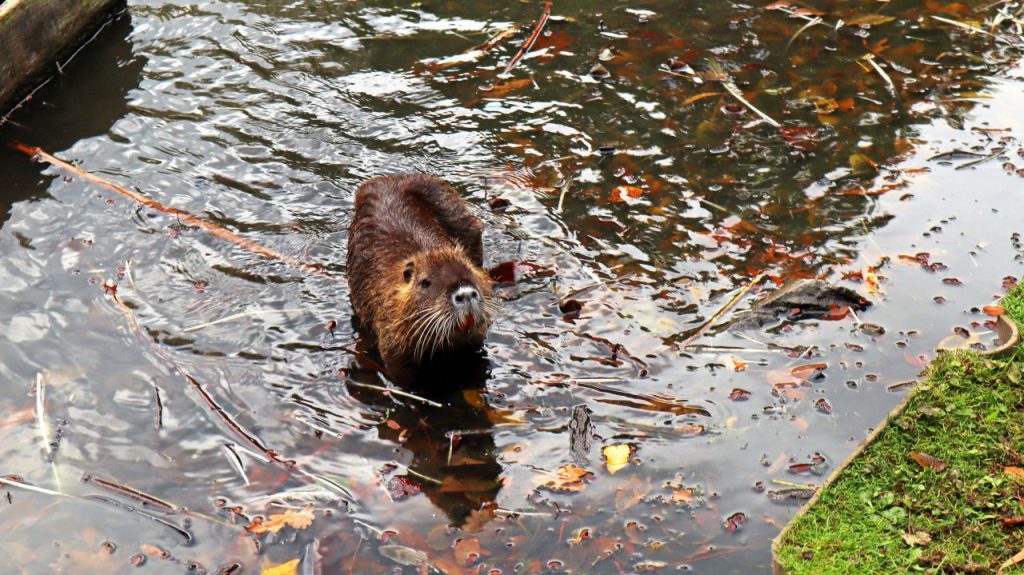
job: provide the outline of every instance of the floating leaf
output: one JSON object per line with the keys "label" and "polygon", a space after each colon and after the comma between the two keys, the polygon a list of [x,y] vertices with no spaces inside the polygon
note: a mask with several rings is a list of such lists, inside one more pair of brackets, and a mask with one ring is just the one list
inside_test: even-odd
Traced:
{"label": "floating leaf", "polygon": [[743,528],[747,521],[747,518],[745,514],[740,511],[729,516],[726,520],[724,526],[729,533],[734,533]]}
{"label": "floating leaf", "polygon": [[495,283],[502,284],[512,284],[516,282],[515,265],[515,261],[507,261],[497,265],[489,270],[489,276]]}
{"label": "floating leaf", "polygon": [[681,489],[677,489],[673,491],[672,501],[675,503],[692,503],[696,498],[692,488],[683,488]]}
{"label": "floating leaf", "polygon": [[614,474],[628,465],[629,458],[632,452],[632,448],[627,444],[618,444],[604,447],[602,452],[605,458],[606,467],[610,474]]}
{"label": "floating leaf", "polygon": [[547,481],[543,486],[554,491],[577,492],[584,490],[588,484],[583,480],[593,478],[593,473],[577,466],[571,464],[561,468],[555,473],[555,477]]}
{"label": "floating leaf", "polygon": [[271,515],[266,519],[256,518],[245,528],[250,532],[256,534],[264,534],[269,532],[276,533],[280,531],[286,526],[290,526],[296,529],[304,529],[309,527],[313,522],[315,518],[312,506],[307,506],[300,510],[292,509],[287,509],[284,513]]}
{"label": "floating leaf", "polygon": [[631,203],[631,200],[635,200],[641,198],[644,194],[644,190],[636,186],[620,186],[612,190],[609,197],[609,201],[616,203]]}
{"label": "floating leaf", "polygon": [[730,392],[729,399],[735,401],[746,401],[751,396],[750,392],[744,389],[740,388],[735,388]]}
{"label": "floating leaf", "polygon": [[731,369],[732,371],[739,372],[745,371],[747,367],[747,363],[740,358],[733,356],[729,356],[725,361],[727,368]]}
{"label": "floating leaf", "polygon": [[895,20],[894,16],[883,15],[879,14],[866,14],[858,16],[852,18],[846,22],[847,25],[858,26],[874,26],[884,24]]}
{"label": "floating leaf", "polygon": [[1006,313],[1006,309],[1004,307],[995,305],[985,305],[982,309],[985,314],[992,317],[998,317]]}
{"label": "floating leaf", "polygon": [[294,559],[285,563],[277,565],[271,565],[269,561],[265,562],[261,575],[297,575],[298,573],[299,559]]}

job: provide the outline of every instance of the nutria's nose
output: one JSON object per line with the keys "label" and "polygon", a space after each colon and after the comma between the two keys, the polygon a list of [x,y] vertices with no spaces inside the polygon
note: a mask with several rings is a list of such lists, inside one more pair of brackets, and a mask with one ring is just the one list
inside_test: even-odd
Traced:
{"label": "nutria's nose", "polygon": [[453,293],[451,297],[453,304],[457,307],[465,306],[473,303],[479,299],[480,295],[476,288],[468,285],[461,285]]}

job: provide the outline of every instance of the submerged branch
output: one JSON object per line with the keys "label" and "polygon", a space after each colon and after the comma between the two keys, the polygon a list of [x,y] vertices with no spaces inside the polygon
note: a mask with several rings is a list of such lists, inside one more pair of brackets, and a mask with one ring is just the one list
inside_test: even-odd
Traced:
{"label": "submerged branch", "polygon": [[63,170],[70,172],[87,181],[104,187],[147,207],[175,217],[182,221],[203,229],[223,240],[233,243],[251,252],[269,259],[275,259],[294,267],[323,274],[323,270],[318,266],[300,261],[290,256],[285,255],[240,236],[224,227],[193,215],[183,210],[167,206],[141,194],[123,187],[62,160],[37,147],[30,147],[19,143],[14,145],[18,151]]}
{"label": "submerged branch", "polygon": [[546,0],[544,10],[533,31],[521,48],[505,68],[501,75],[505,77],[519,62],[532,47],[540,35],[547,22],[550,17],[552,6],[552,0]]}
{"label": "submerged branch", "polygon": [[767,273],[762,273],[757,276],[734,296],[717,312],[708,320],[698,328],[696,332],[685,340],[680,346],[680,351],[683,351],[706,332],[715,323],[726,313],[734,307],[751,289],[762,281],[766,277]]}

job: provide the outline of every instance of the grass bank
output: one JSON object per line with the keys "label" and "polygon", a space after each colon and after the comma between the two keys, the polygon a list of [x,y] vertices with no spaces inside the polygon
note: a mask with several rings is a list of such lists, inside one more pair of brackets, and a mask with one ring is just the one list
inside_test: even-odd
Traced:
{"label": "grass bank", "polygon": [[[1021,383],[1024,353],[1019,349],[1006,358],[992,360],[973,353],[943,354],[933,362],[926,379],[918,386],[903,410],[821,495],[820,499],[783,534],[775,547],[777,565],[788,575],[939,573],[995,573],[1024,548],[1024,387]],[[1019,325],[1024,325],[1024,290],[1018,288],[1003,301],[1008,314]],[[1006,567],[1002,573],[1024,573],[1024,552],[1019,562]]]}

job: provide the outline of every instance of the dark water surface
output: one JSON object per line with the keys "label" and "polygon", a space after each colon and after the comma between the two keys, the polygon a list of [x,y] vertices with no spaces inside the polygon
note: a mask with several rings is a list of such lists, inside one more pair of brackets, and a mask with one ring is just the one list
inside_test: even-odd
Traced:
{"label": "dark water surface", "polygon": [[[984,24],[1003,8],[986,2],[814,2],[825,21],[794,35],[807,21],[747,3],[651,0],[606,4],[557,0],[545,34],[505,81],[497,77],[527,37],[542,8],[541,2],[280,2],[130,2],[129,15],[99,37],[52,87],[0,129],[0,141],[24,141],[176,208],[201,215],[284,254],[326,266],[322,276],[271,261],[5,148],[0,153],[0,476],[14,475],[47,492],[0,488],[0,549],[5,573],[214,573],[235,563],[250,574],[298,559],[297,573],[625,573],[648,570],[746,574],[770,572],[770,540],[798,507],[770,493],[820,481],[902,397],[938,342],[956,326],[985,332],[980,308],[1002,294],[1003,278],[1020,275],[1020,242],[1022,83],[1017,49],[931,17]],[[356,355],[343,262],[354,189],[367,176],[417,170],[441,174],[457,185],[485,221],[488,265],[515,260],[517,283],[499,288],[504,307],[487,343],[490,374],[460,376],[463,390],[429,394],[442,408],[364,387],[386,383],[353,367]],[[741,349],[681,347],[692,333],[762,271],[768,287],[792,278],[821,277],[858,290],[876,304],[856,317],[885,331],[862,330],[857,318],[787,322],[771,330],[711,333],[695,343]],[[254,517],[313,507],[313,525],[256,536],[243,529]],[[753,103],[784,127],[776,130],[734,99],[707,69],[717,61]],[[592,472],[575,493],[545,487],[568,464]],[[517,22],[523,29],[476,59],[451,60]],[[571,441],[576,407],[589,410],[593,442]],[[625,444],[632,451],[627,466],[611,474],[601,452]],[[36,411],[38,381],[46,392],[42,421]],[[252,455],[262,447],[278,455],[278,463]]]}

